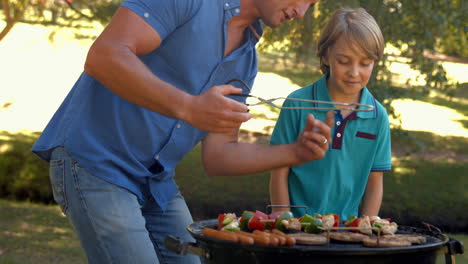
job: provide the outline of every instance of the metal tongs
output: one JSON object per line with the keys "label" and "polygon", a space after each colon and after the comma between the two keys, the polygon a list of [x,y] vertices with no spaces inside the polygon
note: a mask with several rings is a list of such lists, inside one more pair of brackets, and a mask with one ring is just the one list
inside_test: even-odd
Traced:
{"label": "metal tongs", "polygon": [[[284,110],[285,109],[289,110],[293,109],[314,110],[348,110],[358,112],[373,111],[374,107],[373,105],[353,103],[348,103],[334,102],[314,100],[296,98],[276,97],[278,98],[265,99],[258,96],[247,94],[232,94],[232,96],[246,97],[251,98],[258,100],[259,101],[255,103],[245,104],[248,106],[255,106],[265,104],[275,108]],[[279,100],[301,101],[304,102],[331,105],[330,107],[320,107],[316,106],[304,107],[291,107],[279,106],[273,102]],[[234,82],[238,82],[242,84],[247,90],[251,91],[250,87],[242,80],[238,79],[232,79],[225,84],[229,84]]]}

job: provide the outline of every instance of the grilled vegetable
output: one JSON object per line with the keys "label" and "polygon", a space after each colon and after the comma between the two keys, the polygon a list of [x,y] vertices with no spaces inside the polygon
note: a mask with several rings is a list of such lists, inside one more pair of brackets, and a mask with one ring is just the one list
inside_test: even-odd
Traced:
{"label": "grilled vegetable", "polygon": [[351,227],[358,227],[362,229],[356,230],[352,230],[355,232],[360,232],[368,235],[372,235],[372,231],[370,222],[370,218],[367,216],[362,216],[364,217],[354,218],[356,219],[351,219],[345,222],[345,225]]}
{"label": "grilled vegetable", "polygon": [[[253,216],[250,219],[247,224],[247,228],[250,230],[258,230],[262,231],[265,230],[267,222],[268,221],[264,221],[269,219],[268,215],[262,212],[257,210]],[[268,228],[270,227],[269,225]]]}
{"label": "grilled vegetable", "polygon": [[293,216],[292,212],[288,211],[283,213],[276,219],[275,223],[274,228],[284,232],[288,230],[287,229],[282,223],[283,220],[287,220],[286,221],[292,218],[293,218]]}
{"label": "grilled vegetable", "polygon": [[301,223],[307,223],[307,225],[304,225],[304,232],[317,234],[322,232],[322,230],[318,228],[323,226],[322,220],[319,218],[313,217],[307,214],[301,218]]}
{"label": "grilled vegetable", "polygon": [[250,211],[244,211],[242,214],[240,222],[240,228],[243,230],[248,230],[248,224],[250,220],[250,219],[254,214],[254,212]]}
{"label": "grilled vegetable", "polygon": [[[379,228],[381,233],[391,235],[394,235],[398,228],[398,225],[394,222],[389,222],[392,220],[389,218],[383,219],[377,216],[371,216],[370,219],[371,226],[374,227]],[[375,234],[376,233],[380,231],[377,230],[373,230]]]}
{"label": "grilled vegetable", "polygon": [[333,227],[338,227],[339,225],[339,215],[330,213],[322,216],[317,217],[315,218],[321,219],[324,227],[329,229]]}
{"label": "grilled vegetable", "polygon": [[347,226],[351,226],[351,224],[358,218],[355,216],[350,216],[347,221],[345,221],[344,225]]}
{"label": "grilled vegetable", "polygon": [[225,214],[219,214],[218,217],[218,229],[220,230],[235,231],[240,230],[239,226],[239,222],[235,214],[236,213],[227,213]]}

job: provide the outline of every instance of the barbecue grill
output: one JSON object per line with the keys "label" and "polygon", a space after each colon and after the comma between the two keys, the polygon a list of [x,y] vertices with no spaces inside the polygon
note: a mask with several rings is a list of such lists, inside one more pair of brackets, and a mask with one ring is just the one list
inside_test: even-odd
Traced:
{"label": "barbecue grill", "polygon": [[408,247],[388,248],[370,248],[358,243],[349,243],[331,242],[325,245],[268,246],[262,245],[250,245],[220,240],[208,237],[201,232],[204,227],[217,228],[217,218],[193,223],[186,228],[196,240],[196,243],[189,243],[172,236],[168,236],[165,242],[167,248],[179,254],[185,254],[189,253],[198,255],[204,258],[207,263],[239,264],[258,263],[274,263],[293,264],[312,263],[344,263],[348,264],[357,263],[361,264],[374,263],[382,264],[399,263],[426,263],[431,264],[435,263],[438,255],[444,254],[446,263],[455,263],[454,254],[462,254],[464,250],[463,245],[460,241],[450,238],[436,229],[421,228],[415,227],[399,226],[398,234],[414,234],[426,236],[427,243],[420,245],[413,245]]}

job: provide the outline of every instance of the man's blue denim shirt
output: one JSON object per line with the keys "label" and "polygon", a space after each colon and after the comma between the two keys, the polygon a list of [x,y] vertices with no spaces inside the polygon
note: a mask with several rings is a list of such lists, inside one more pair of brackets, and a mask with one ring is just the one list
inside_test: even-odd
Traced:
{"label": "man's blue denim shirt", "polygon": [[[144,191],[147,187],[160,207],[165,210],[168,202],[178,190],[173,178],[175,165],[208,133],[197,129],[187,123],[148,110],[120,98],[92,77],[83,72],[31,150],[45,160],[50,161],[50,154],[53,147],[62,146],[83,167],[96,176],[128,189],[137,195],[141,201],[147,198]],[[216,0],[127,0],[121,6],[136,13],[158,32],[162,40],[161,47],[139,58],[160,78],[191,94],[197,95],[216,85],[221,85],[232,79],[241,79],[251,86],[257,73],[257,55],[255,49],[258,39],[250,29],[246,29],[242,46],[224,58],[224,52],[227,41],[228,20],[240,13],[240,0]],[[253,25],[258,34],[262,35],[262,27],[258,21]],[[162,167],[156,172],[150,168],[157,160]]]}

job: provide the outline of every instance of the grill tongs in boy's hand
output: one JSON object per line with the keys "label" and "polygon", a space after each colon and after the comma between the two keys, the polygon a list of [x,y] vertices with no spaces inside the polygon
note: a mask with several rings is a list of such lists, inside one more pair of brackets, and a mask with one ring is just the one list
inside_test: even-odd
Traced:
{"label": "grill tongs in boy's hand", "polygon": [[[236,96],[252,98],[258,100],[258,102],[246,104],[248,106],[253,106],[265,104],[275,108],[282,109],[286,109],[323,110],[349,110],[358,112],[369,111],[374,110],[374,106],[365,104],[352,103],[330,102],[326,101],[312,100],[295,98],[277,97],[278,98],[265,99],[254,95],[246,94],[231,94],[231,96]],[[301,101],[303,102],[314,103],[322,105],[329,105],[329,107],[325,106],[321,107],[317,106],[313,106],[295,107],[291,107],[279,106],[273,102],[279,100]],[[234,79],[227,82],[226,85],[235,82],[239,82],[244,86],[250,91],[250,87],[243,81],[239,79]]]}

